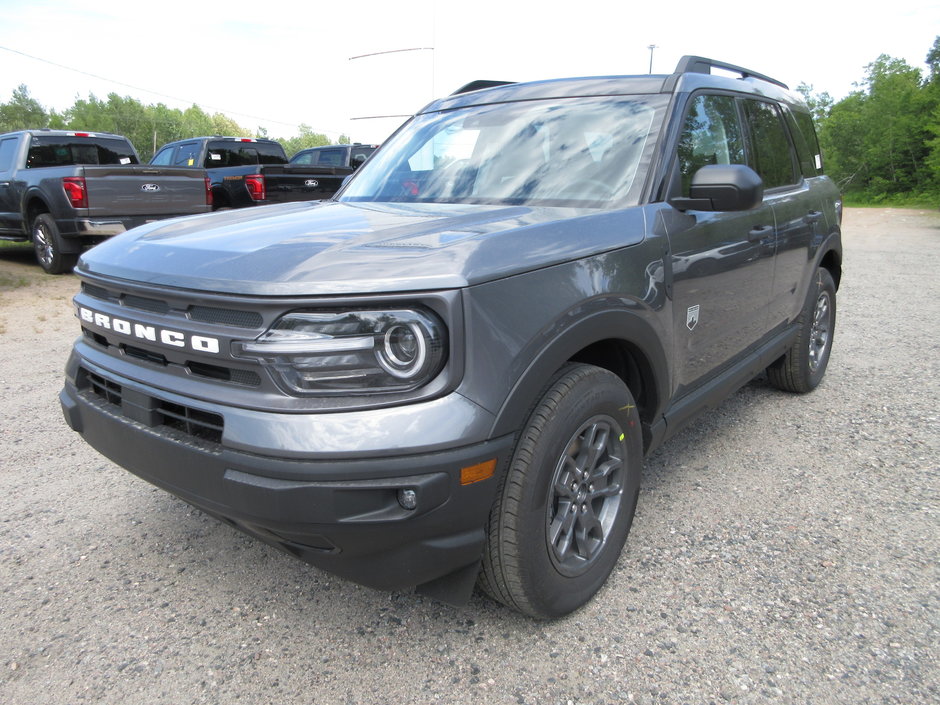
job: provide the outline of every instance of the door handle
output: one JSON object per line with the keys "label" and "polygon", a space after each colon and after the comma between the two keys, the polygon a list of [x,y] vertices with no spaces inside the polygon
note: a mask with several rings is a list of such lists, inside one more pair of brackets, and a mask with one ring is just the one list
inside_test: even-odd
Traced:
{"label": "door handle", "polygon": [[804,221],[808,224],[812,224],[817,222],[821,220],[823,215],[822,211],[811,211],[804,217]]}
{"label": "door handle", "polygon": [[749,231],[747,239],[751,242],[757,242],[762,240],[772,234],[774,229],[773,226],[767,225],[758,225]]}

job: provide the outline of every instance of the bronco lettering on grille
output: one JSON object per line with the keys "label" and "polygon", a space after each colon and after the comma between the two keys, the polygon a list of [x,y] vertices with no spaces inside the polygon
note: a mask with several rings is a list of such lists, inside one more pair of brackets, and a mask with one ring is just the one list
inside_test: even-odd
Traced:
{"label": "bronco lettering on grille", "polygon": [[78,306],[78,315],[81,320],[94,326],[136,339],[154,342],[173,347],[190,349],[194,351],[213,354],[218,354],[220,350],[220,343],[217,338],[197,335],[191,335],[184,332],[134,322],[114,317],[84,307]]}

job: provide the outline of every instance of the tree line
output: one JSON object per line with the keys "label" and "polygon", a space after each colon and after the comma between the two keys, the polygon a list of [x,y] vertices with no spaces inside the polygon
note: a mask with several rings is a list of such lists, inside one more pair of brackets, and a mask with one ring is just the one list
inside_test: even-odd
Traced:
{"label": "tree line", "polygon": [[926,56],[927,74],[903,60],[883,54],[866,67],[864,78],[848,96],[836,102],[826,93],[816,94],[810,85],[802,84],[798,89],[805,97],[813,113],[825,161],[826,172],[837,182],[849,202],[863,204],[918,204],[940,206],[940,36]]}
{"label": "tree line", "polygon": [[[103,100],[91,95],[86,99],[78,98],[71,107],[61,112],[46,109],[30,95],[27,85],[20,85],[13,93],[10,101],[0,104],[0,133],[17,130],[46,128],[98,132],[110,132],[125,136],[134,144],[143,163],[147,162],[159,147],[169,142],[198,136],[215,135],[246,137],[269,137],[263,127],[253,132],[221,113],[210,114],[195,105],[185,110],[174,109],[162,104],[146,105],[133,98],[112,93]],[[309,125],[301,124],[297,135],[287,138],[277,138],[289,156],[302,149],[334,143],[326,135],[315,132]],[[339,138],[339,143],[349,143],[349,138],[344,135]]]}

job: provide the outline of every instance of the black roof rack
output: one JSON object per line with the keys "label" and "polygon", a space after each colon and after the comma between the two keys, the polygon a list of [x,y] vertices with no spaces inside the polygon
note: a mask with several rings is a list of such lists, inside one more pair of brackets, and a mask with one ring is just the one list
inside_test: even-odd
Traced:
{"label": "black roof rack", "polygon": [[717,68],[740,74],[741,78],[754,78],[768,82],[789,90],[789,86],[782,82],[757,72],[739,66],[702,57],[686,55],[680,59],[675,70],[675,74],[690,73],[696,73],[711,74],[711,68]]}
{"label": "black roof rack", "polygon": [[486,80],[476,80],[466,84],[455,91],[450,95],[455,95],[497,86],[508,85],[515,83],[510,81]]}

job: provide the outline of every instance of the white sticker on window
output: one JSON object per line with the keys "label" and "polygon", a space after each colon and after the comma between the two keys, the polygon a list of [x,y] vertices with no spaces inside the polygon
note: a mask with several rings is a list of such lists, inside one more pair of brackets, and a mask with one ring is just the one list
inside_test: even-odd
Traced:
{"label": "white sticker on window", "polygon": [[821,170],[822,166],[821,155],[817,154],[815,156],[815,165],[817,170]]}
{"label": "white sticker on window", "polygon": [[125,165],[130,163],[131,159],[127,157],[123,157],[119,160],[121,165]]}
{"label": "white sticker on window", "polygon": [[209,157],[210,157],[211,160],[221,160],[221,154],[217,153],[210,153]]}

